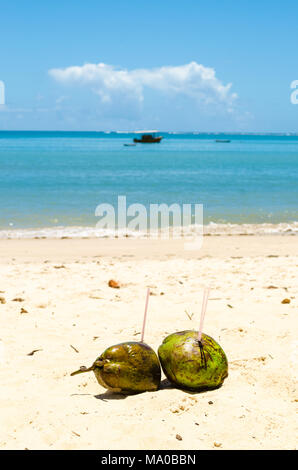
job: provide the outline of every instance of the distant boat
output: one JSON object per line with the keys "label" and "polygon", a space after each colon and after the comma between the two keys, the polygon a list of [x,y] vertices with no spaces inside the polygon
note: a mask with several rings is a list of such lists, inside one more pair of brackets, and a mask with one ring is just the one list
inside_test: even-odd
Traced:
{"label": "distant boat", "polygon": [[125,143],[122,145],[126,146],[130,146],[128,147],[132,146],[136,146],[136,144],[134,143]]}
{"label": "distant boat", "polygon": [[230,143],[231,141],[232,140],[224,139],[216,139],[215,142],[220,143]]}
{"label": "distant boat", "polygon": [[160,136],[156,136],[157,131],[138,131],[135,133],[141,134],[141,138],[135,138],[133,139],[135,143],[159,143],[162,139],[164,137]]}

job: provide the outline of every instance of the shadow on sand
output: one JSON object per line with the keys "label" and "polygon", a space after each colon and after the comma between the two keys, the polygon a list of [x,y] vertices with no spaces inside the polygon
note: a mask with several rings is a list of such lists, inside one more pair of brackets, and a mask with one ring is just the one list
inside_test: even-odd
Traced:
{"label": "shadow on sand", "polygon": [[173,384],[167,379],[163,379],[161,382],[159,390],[163,390],[176,389],[180,390],[186,393],[187,394],[194,395],[198,395],[198,394],[210,392],[216,389],[221,388],[222,384],[218,386],[212,388],[208,387],[206,388],[202,388],[199,390],[192,390],[183,388]]}
{"label": "shadow on sand", "polygon": [[[209,392],[215,389],[220,388],[220,386],[210,389],[210,388],[198,390],[188,390],[178,387],[174,385],[167,379],[163,379],[160,384],[159,389],[155,392],[148,392],[150,393],[157,393],[164,390],[178,389],[189,395],[197,395],[203,393]],[[121,400],[125,399],[130,396],[134,396],[138,395],[142,393],[147,393],[147,392],[143,392],[127,394],[117,393],[108,390],[102,394],[94,395],[94,398],[104,401],[117,400]]]}
{"label": "shadow on sand", "polygon": [[108,390],[102,394],[94,395],[94,398],[104,401],[117,400],[122,400],[126,398],[127,398],[128,395],[117,393]]}

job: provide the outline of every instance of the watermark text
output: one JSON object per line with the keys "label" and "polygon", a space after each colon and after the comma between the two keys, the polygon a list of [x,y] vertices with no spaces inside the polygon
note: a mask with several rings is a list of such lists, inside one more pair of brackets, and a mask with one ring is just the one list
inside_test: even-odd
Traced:
{"label": "watermark text", "polygon": [[295,80],[291,82],[291,89],[295,89],[294,90],[291,94],[291,103],[294,104],[298,104],[298,80]]}
{"label": "watermark text", "polygon": [[5,86],[4,82],[0,80],[0,105],[5,105]]}
{"label": "watermark text", "polygon": [[203,239],[203,204],[182,204],[174,203],[170,205],[164,203],[160,204],[153,203],[149,205],[149,211],[144,204],[135,203],[127,206],[126,196],[119,195],[116,209],[112,204],[106,203],[100,204],[96,207],[95,216],[100,218],[96,225],[96,228],[105,230],[110,236],[119,237],[128,236],[132,233],[138,232],[141,236],[152,239],[179,239],[187,237],[189,240],[184,243],[184,249],[189,250],[197,250],[202,247]]}

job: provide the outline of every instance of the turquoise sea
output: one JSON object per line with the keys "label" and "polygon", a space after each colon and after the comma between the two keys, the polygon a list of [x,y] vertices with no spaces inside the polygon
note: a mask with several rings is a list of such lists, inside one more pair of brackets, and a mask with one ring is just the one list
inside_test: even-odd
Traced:
{"label": "turquoise sea", "polygon": [[[249,225],[257,231],[259,227],[267,227],[274,231],[274,225],[285,231],[298,232],[298,135],[229,135],[225,134],[161,133],[163,139],[160,144],[138,144],[133,147],[124,145],[132,142],[134,134],[91,132],[12,132],[0,131],[0,233],[4,236],[16,233],[25,235],[32,228],[35,234],[44,233],[52,235],[66,233],[71,229],[76,233],[86,233],[94,227],[98,219],[95,215],[96,205],[103,203],[112,203],[116,208],[118,195],[126,195],[128,204],[140,203],[148,207],[150,203],[204,204],[204,222],[207,227],[224,227]],[[230,143],[218,143],[215,139],[229,139]]]}

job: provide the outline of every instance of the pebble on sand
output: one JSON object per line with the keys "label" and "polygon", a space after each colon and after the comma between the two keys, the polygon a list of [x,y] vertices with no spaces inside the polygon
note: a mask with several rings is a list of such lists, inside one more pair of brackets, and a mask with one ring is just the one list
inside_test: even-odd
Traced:
{"label": "pebble on sand", "polygon": [[218,447],[218,448],[222,446],[222,444],[220,443],[214,442],[214,447]]}
{"label": "pebble on sand", "polygon": [[109,287],[114,288],[120,288],[120,286],[118,282],[112,279],[108,282]]}

